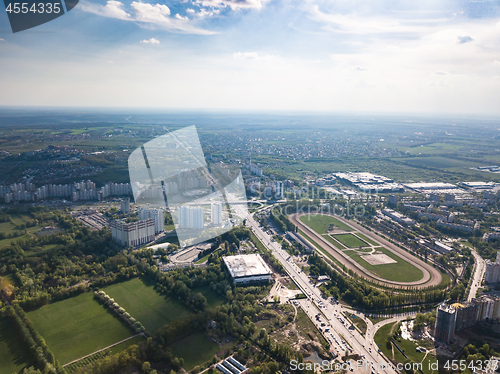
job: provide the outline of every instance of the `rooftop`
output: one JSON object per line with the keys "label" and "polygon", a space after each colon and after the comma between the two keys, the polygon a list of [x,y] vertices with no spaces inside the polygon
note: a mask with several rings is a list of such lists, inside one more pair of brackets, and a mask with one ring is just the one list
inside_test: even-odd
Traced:
{"label": "rooftop", "polygon": [[248,254],[244,255],[227,256],[223,258],[223,259],[230,273],[233,278],[272,274],[272,272],[269,267],[262,258],[259,254]]}

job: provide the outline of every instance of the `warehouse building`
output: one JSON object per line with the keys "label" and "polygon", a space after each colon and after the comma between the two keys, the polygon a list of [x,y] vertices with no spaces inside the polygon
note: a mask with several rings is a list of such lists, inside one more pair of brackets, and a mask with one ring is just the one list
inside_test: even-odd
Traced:
{"label": "warehouse building", "polygon": [[272,271],[259,254],[248,254],[244,255],[226,256],[223,259],[233,280],[237,284],[242,284],[244,283],[270,281],[271,277]]}

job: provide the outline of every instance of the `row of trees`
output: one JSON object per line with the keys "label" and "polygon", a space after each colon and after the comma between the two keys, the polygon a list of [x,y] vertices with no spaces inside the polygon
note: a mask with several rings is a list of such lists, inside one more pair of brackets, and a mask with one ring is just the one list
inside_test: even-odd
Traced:
{"label": "row of trees", "polygon": [[141,322],[137,321],[135,318],[131,317],[129,313],[122,307],[112,298],[103,291],[102,290],[94,292],[94,297],[102,303],[106,307],[110,310],[116,315],[120,318],[124,320],[136,333],[144,333],[145,329]]}
{"label": "row of trees", "polygon": [[36,365],[40,369],[45,373],[58,374],[66,373],[49,349],[41,335],[36,330],[21,307],[17,305],[14,306],[6,306],[0,311],[3,318],[9,319],[16,327],[18,335],[26,346]]}

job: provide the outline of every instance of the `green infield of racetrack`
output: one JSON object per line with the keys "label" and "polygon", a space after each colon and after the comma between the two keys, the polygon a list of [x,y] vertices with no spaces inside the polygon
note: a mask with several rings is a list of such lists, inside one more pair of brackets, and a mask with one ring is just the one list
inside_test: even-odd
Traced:
{"label": "green infield of racetrack", "polygon": [[300,217],[301,222],[302,222],[313,230],[320,234],[326,234],[331,223],[332,223],[338,228],[345,231],[352,231],[352,229],[344,223],[333,217],[325,215],[313,214],[307,214],[309,215],[304,215]]}
{"label": "green infield of racetrack", "polygon": [[365,241],[372,245],[376,246],[380,245],[376,243],[371,239],[359,232],[357,232],[356,235]]}
{"label": "green infield of racetrack", "polygon": [[344,251],[344,253],[363,267],[370,272],[386,280],[398,282],[412,282],[417,281],[423,278],[423,274],[421,270],[383,247],[378,247],[376,250],[385,254],[395,260],[397,263],[374,265],[369,264],[368,262],[361,258],[361,256],[353,250]]}
{"label": "green infield of racetrack", "polygon": [[95,300],[91,291],[72,298],[49,304],[26,314],[36,329],[44,339],[56,358],[62,365],[118,342],[133,335],[133,332]]}
{"label": "green infield of racetrack", "polygon": [[174,321],[186,318],[193,314],[185,306],[174,299],[161,295],[154,290],[153,285],[146,282],[139,278],[135,278],[125,282],[114,284],[102,289],[134,318],[142,323],[147,330],[152,333],[156,332],[159,328]]}
{"label": "green infield of racetrack", "polygon": [[322,237],[328,241],[335,247],[338,249],[345,249],[345,248],[342,244],[335,240],[329,235],[322,235]]}
{"label": "green infield of racetrack", "polygon": [[335,235],[331,235],[338,240],[347,247],[350,248],[356,248],[361,247],[368,246],[368,244],[355,236],[352,234],[339,234]]}

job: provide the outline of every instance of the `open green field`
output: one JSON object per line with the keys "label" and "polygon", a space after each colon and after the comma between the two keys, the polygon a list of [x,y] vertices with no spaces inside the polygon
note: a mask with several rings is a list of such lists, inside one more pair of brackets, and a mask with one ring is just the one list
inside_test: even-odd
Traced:
{"label": "open green field", "polygon": [[132,332],[93,298],[93,293],[89,292],[69,299],[46,305],[34,311],[27,313],[28,317],[61,364],[65,364],[86,355],[108,346],[131,336]]}
{"label": "open green field", "polygon": [[192,314],[185,306],[173,299],[159,294],[153,289],[153,285],[147,283],[139,278],[136,278],[125,282],[114,284],[102,289],[111,297],[133,317],[142,323],[149,332],[153,333],[161,327],[176,320],[182,319]]}
{"label": "open green field", "polygon": [[315,231],[319,234],[326,234],[331,223],[332,223],[338,228],[342,230],[349,231],[353,230],[348,226],[337,219],[333,217],[325,215],[313,214],[308,215],[300,216],[300,220],[309,227]]}
{"label": "open green field", "polygon": [[369,264],[368,262],[361,258],[361,256],[353,250],[350,250],[343,252],[367,270],[380,277],[390,281],[407,282],[417,281],[422,279],[423,275],[422,271],[388,250],[382,247],[375,248],[393,259],[398,263],[374,265]]}
{"label": "open green field", "polygon": [[10,374],[20,372],[23,368],[28,367],[34,364],[30,358],[28,348],[23,345],[18,336],[18,334],[13,324],[6,320],[0,318],[0,374]]}
{"label": "open green field", "polygon": [[223,296],[214,291],[208,286],[205,286],[201,287],[197,287],[192,289],[192,293],[196,293],[198,292],[204,295],[210,308],[215,307],[224,303],[225,300]]}
{"label": "open green field", "polygon": [[361,240],[355,236],[351,234],[336,234],[338,235],[333,235],[334,237],[347,247],[350,248],[356,248],[360,247],[367,246],[367,243]]}
{"label": "open green field", "polygon": [[184,368],[189,371],[198,365],[201,365],[213,358],[214,356],[222,347],[205,336],[201,333],[195,333],[181,339],[169,346],[173,354],[177,357],[184,359]]}
{"label": "open green field", "polygon": [[387,358],[392,359],[392,348],[388,348],[386,343],[389,336],[391,336],[391,332],[393,328],[398,322],[394,322],[396,323],[389,323],[383,326],[375,333],[374,338],[375,343],[382,352]]}
{"label": "open green field", "polygon": [[374,241],[363,234],[359,232],[357,232],[356,235],[362,239],[370,244],[375,246],[380,245],[374,242]]}

